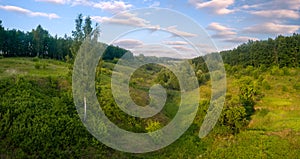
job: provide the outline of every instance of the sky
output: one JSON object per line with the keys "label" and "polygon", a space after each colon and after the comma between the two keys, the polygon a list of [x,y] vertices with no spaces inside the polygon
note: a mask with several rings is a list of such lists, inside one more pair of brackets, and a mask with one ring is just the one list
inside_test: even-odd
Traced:
{"label": "sky", "polygon": [[[8,0],[0,0],[0,19],[5,28],[22,30],[23,31],[30,31],[40,25],[45,29],[53,36],[57,35],[61,37],[65,35],[72,36],[71,32],[75,29],[75,20],[80,12],[85,16],[90,16],[93,22],[93,26],[97,23],[107,28],[102,31],[110,34],[110,38],[115,39],[114,43],[124,47],[133,46],[137,48],[145,48],[143,44],[148,43],[151,48],[155,48],[153,44],[159,42],[154,40],[164,37],[160,42],[160,44],[171,46],[171,49],[183,50],[188,52],[192,47],[187,45],[191,40],[196,47],[200,45],[204,46],[206,41],[197,41],[196,37],[201,31],[201,35],[208,34],[205,38],[209,37],[214,44],[218,51],[231,49],[249,40],[263,40],[269,38],[274,38],[279,35],[290,35],[300,32],[300,0],[253,0],[249,1],[243,0],[140,0],[18,0],[14,1]],[[122,34],[115,29],[131,29],[120,27],[128,24],[133,29],[140,29],[124,36],[120,39],[112,38],[114,32]],[[144,11],[139,8],[163,8],[170,9],[169,13],[154,10],[150,11],[156,17],[147,16]],[[143,30],[144,28],[150,28],[151,32]],[[153,38],[141,38],[149,35]],[[190,23],[195,22],[198,26]],[[104,25],[109,22],[111,25]],[[160,33],[155,33],[160,29]],[[185,19],[189,19],[184,23]],[[118,24],[117,27],[112,26]]]}

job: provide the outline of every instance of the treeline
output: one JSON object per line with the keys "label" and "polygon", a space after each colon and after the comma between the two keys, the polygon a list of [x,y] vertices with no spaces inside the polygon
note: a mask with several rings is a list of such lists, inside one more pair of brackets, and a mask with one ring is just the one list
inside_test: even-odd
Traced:
{"label": "treeline", "polygon": [[268,67],[273,66],[277,66],[281,68],[284,67],[300,67],[300,34],[294,34],[286,37],[281,35],[274,39],[269,38],[268,40],[256,41],[249,41],[243,44],[232,50],[224,51],[220,52],[224,62],[231,65],[252,66],[257,67],[264,66]]}
{"label": "treeline", "polygon": [[[93,30],[97,31],[98,24],[95,25],[95,29],[93,29],[91,19],[88,15],[84,20],[82,14],[79,14],[75,22],[75,29],[72,33],[72,38],[66,35],[63,37],[51,36],[48,31],[44,29],[40,24],[36,28],[29,32],[26,32],[14,29],[6,29],[2,26],[2,22],[0,19],[0,56],[7,57],[32,57],[47,58],[65,61],[73,62],[78,51],[85,38],[89,37]],[[106,60],[111,60],[122,57],[128,51],[124,49],[118,47],[112,46],[107,46],[107,50],[104,52],[103,59]]]}
{"label": "treeline", "polygon": [[66,56],[71,54],[70,48],[73,42],[72,38],[65,35],[63,38],[55,36],[51,36],[48,31],[44,29],[41,25],[38,25],[36,29],[32,29],[32,31],[28,32],[24,32],[19,30],[13,29],[5,29],[2,25],[2,21],[0,21],[0,54],[5,57],[36,57],[56,59],[60,60],[64,60]]}

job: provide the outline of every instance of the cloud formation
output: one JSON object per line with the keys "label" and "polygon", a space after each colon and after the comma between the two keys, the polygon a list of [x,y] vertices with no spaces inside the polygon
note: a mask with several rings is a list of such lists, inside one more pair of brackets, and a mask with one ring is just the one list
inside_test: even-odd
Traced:
{"label": "cloud formation", "polygon": [[245,28],[244,31],[244,32],[251,33],[268,34],[287,34],[285,33],[291,34],[295,32],[300,29],[300,26],[298,25],[290,25],[280,24],[269,22],[265,22],[267,23],[260,24]]}
{"label": "cloud formation", "polygon": [[185,41],[163,41],[163,44],[170,45],[187,45],[189,44]]}
{"label": "cloud formation", "polygon": [[108,23],[124,25],[130,26],[141,27],[146,27],[150,25],[148,21],[139,17],[135,14],[130,13],[126,12],[125,13],[119,14],[112,18],[107,17],[95,16],[91,16],[91,19],[97,22],[102,23]]}
{"label": "cloud formation", "polygon": [[4,5],[0,5],[0,9],[8,11],[17,13],[25,15],[32,17],[45,17],[51,19],[55,19],[60,18],[57,14],[51,13],[36,12],[26,9],[16,6]]}
{"label": "cloud formation", "polygon": [[213,12],[214,13],[220,15],[229,14],[234,12],[234,10],[230,9],[228,9],[228,7],[234,4],[234,0],[213,0],[205,2],[204,2],[200,0],[189,0],[189,3],[193,5],[194,7],[198,9],[202,9],[206,8]]}
{"label": "cloud formation", "polygon": [[162,30],[170,33],[174,36],[189,37],[195,37],[198,35],[196,34],[195,34],[183,31],[177,29],[177,26],[171,26],[169,27],[163,28],[158,25],[154,25],[150,24],[150,22],[142,18],[138,17],[138,15],[136,14],[131,13],[127,12],[123,12],[122,14],[118,14],[115,16],[111,18],[107,17],[95,16],[90,16],[92,20],[97,22],[100,23],[107,23],[123,25],[136,27],[147,28],[149,29],[153,32],[160,30]]}
{"label": "cloud formation", "polygon": [[175,36],[190,37],[195,37],[198,35],[196,34],[195,34],[183,31],[177,29],[177,26],[171,26],[169,27],[165,28],[167,29],[163,29],[171,33]]}
{"label": "cloud formation", "polygon": [[120,1],[109,1],[103,2],[105,1],[101,1],[97,3],[92,3],[92,7],[97,8],[99,8],[103,10],[112,12],[114,13],[126,10],[133,7],[133,5],[129,4],[124,3],[126,2]]}
{"label": "cloud formation", "polygon": [[131,4],[125,3],[125,2],[121,0],[103,1],[97,1],[99,2],[88,0],[36,0],[34,1],[43,2],[52,3],[61,5],[68,4],[72,6],[86,6],[96,8],[98,8],[102,10],[107,11],[114,13],[120,12],[131,8],[134,6]]}
{"label": "cloud formation", "polygon": [[34,1],[40,2],[44,2],[56,4],[62,4],[60,5],[65,4],[71,1],[69,0],[36,0]]}
{"label": "cloud formation", "polygon": [[212,36],[212,37],[217,38],[226,38],[231,37],[236,35],[237,33],[233,31],[235,29],[227,27],[215,22],[211,23],[207,28],[209,30],[215,31],[217,33],[213,35]]}
{"label": "cloud formation", "polygon": [[214,22],[207,27],[208,30],[211,30],[215,32],[216,33],[211,36],[214,38],[216,38],[226,42],[235,43],[240,43],[247,42],[249,40],[259,40],[256,38],[245,36],[239,36],[237,32],[236,33],[236,29],[221,25],[221,24]]}
{"label": "cloud formation", "polygon": [[119,39],[121,40],[114,41],[113,44],[126,49],[128,50],[132,50],[132,49],[142,45],[144,45],[144,43],[142,41],[134,39]]}
{"label": "cloud formation", "polygon": [[299,19],[300,17],[299,12],[294,10],[280,9],[278,10],[266,10],[256,11],[252,11],[250,12],[251,14],[263,17],[270,18],[285,19],[285,18],[294,19]]}

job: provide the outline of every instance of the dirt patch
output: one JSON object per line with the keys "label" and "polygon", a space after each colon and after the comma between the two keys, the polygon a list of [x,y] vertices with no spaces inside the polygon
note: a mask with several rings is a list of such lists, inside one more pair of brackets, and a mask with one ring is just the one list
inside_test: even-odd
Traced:
{"label": "dirt patch", "polygon": [[291,129],[283,129],[285,130],[274,132],[267,132],[265,133],[269,136],[273,136],[272,135],[278,136],[282,138],[286,138],[287,137],[291,134],[292,134],[293,130]]}

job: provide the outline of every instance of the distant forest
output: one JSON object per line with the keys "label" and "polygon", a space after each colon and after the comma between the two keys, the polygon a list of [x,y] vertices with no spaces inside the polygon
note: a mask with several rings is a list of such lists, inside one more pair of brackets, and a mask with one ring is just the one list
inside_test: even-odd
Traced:
{"label": "distant forest", "polygon": [[248,41],[248,43],[245,43],[232,50],[226,51],[222,51],[221,54],[224,62],[231,65],[252,66],[257,67],[264,66],[269,67],[274,65],[280,67],[280,68],[285,67],[300,67],[300,34],[294,34],[286,37],[281,35],[273,39],[269,38],[268,40],[256,41]]}
{"label": "distant forest", "polygon": [[[84,39],[89,36],[93,29],[92,24],[90,17],[83,19],[82,13],[81,15],[80,13],[75,21],[75,29],[72,33],[72,38],[66,35],[63,37],[51,36],[48,31],[44,29],[40,24],[36,28],[29,32],[26,32],[14,29],[6,29],[2,26],[2,22],[0,19],[0,56],[7,57],[34,57],[55,59],[65,61],[70,61],[72,62]],[[103,59],[107,60],[111,60],[122,57],[127,51],[127,50],[117,47],[111,45],[107,47],[106,51],[104,54]],[[97,27],[97,23],[95,27]]]}

